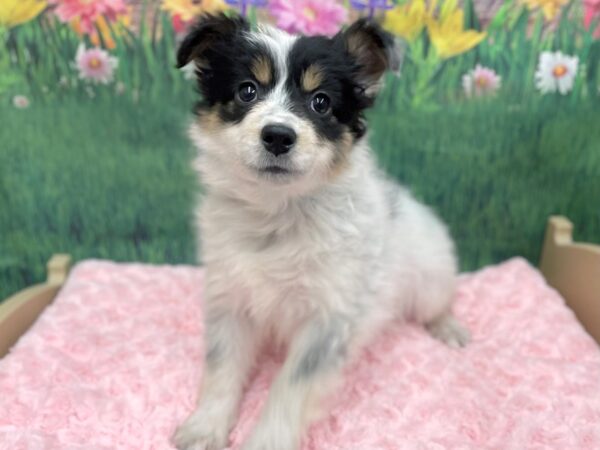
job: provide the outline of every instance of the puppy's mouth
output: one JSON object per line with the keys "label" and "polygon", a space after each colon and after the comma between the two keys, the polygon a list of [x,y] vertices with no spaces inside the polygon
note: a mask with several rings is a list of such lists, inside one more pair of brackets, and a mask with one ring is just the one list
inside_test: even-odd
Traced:
{"label": "puppy's mouth", "polygon": [[278,165],[273,164],[269,164],[261,167],[255,167],[256,172],[264,179],[273,180],[278,180],[280,181],[289,180],[298,176],[302,174],[297,170]]}
{"label": "puppy's mouth", "polygon": [[292,174],[293,172],[290,170],[286,168],[278,166],[273,165],[271,166],[264,167],[259,169],[260,172],[265,173],[271,174],[282,175]]}

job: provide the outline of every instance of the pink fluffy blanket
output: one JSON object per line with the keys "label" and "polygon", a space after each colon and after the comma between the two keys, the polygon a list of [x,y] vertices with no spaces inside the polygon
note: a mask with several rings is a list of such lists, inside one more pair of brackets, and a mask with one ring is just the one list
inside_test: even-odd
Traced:
{"label": "pink fluffy blanket", "polygon": [[[330,415],[312,427],[304,443],[304,449],[319,450],[432,449],[600,449],[600,352],[556,292],[548,287],[539,273],[520,258],[500,265],[461,277],[455,312],[471,329],[474,341],[464,350],[453,350],[432,339],[419,327],[399,324],[384,332],[347,372],[344,390],[337,395]],[[144,265],[89,261],[78,264],[55,302],[0,363],[0,449],[58,449],[62,450],[169,449],[172,431],[193,408],[202,365],[203,348],[201,318],[203,270],[190,267],[155,267]],[[279,364],[277,357],[265,356],[249,385],[238,422],[231,435],[231,448],[238,448],[253,426]]]}

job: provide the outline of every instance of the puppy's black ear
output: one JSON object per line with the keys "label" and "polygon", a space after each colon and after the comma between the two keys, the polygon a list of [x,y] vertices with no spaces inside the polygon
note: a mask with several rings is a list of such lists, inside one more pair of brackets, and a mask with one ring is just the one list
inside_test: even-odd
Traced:
{"label": "puppy's black ear", "polygon": [[197,66],[202,67],[208,63],[204,59],[208,50],[217,42],[226,42],[233,39],[237,34],[251,30],[248,23],[242,16],[235,16],[229,17],[222,13],[217,15],[206,14],[200,17],[198,21],[184,39],[179,48],[177,56],[177,67],[181,68],[192,61],[196,61]]}
{"label": "puppy's black ear", "polygon": [[380,88],[382,78],[386,70],[399,71],[402,59],[402,50],[400,45],[393,36],[385,31],[374,21],[367,19],[359,19],[346,29],[337,35],[335,39],[341,39],[347,52],[357,62],[358,70],[356,75],[358,83],[369,97],[376,95]]}

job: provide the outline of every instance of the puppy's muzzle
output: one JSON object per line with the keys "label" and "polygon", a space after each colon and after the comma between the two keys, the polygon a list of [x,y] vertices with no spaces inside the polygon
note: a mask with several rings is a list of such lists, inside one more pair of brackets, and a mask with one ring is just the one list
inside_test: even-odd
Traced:
{"label": "puppy's muzzle", "polygon": [[273,155],[278,156],[289,152],[294,146],[296,142],[297,136],[294,130],[286,125],[276,124],[265,125],[262,131],[261,137],[264,148]]}

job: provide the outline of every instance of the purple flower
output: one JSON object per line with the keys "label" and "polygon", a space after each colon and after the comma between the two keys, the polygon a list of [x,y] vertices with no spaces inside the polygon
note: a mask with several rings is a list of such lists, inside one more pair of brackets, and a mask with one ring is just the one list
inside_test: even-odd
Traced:
{"label": "purple flower", "polygon": [[368,9],[369,13],[369,18],[372,18],[378,9],[385,10],[393,9],[395,5],[392,0],[349,0],[352,7],[360,11],[365,11],[363,10]]}
{"label": "purple flower", "polygon": [[236,7],[240,8],[240,14],[244,17],[247,13],[248,6],[263,7],[267,6],[268,0],[225,0],[226,4]]}

